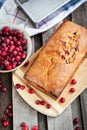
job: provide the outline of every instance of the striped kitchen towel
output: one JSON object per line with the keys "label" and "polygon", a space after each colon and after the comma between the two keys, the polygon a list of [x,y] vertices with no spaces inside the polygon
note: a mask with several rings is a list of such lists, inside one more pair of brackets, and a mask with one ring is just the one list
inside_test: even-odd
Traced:
{"label": "striped kitchen towel", "polygon": [[[0,23],[5,23],[16,24],[21,26],[21,28],[25,29],[30,36],[32,36],[45,31],[49,29],[58,23],[59,23],[60,26],[60,24],[64,18],[68,16],[71,13],[83,3],[87,0],[72,0],[67,4],[61,8],[59,10],[55,17],[49,21],[45,21],[44,24],[44,25],[37,29],[33,26],[29,20],[19,8],[17,8],[17,6],[15,2],[15,0],[0,0],[0,5],[2,5],[1,9],[0,10]],[[3,1],[4,3],[2,6]]]}

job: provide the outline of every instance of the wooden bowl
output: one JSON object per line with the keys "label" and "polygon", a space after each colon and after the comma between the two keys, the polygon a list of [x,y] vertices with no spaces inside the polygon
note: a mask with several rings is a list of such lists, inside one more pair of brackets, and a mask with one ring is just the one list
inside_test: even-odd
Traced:
{"label": "wooden bowl", "polygon": [[12,29],[17,29],[22,33],[24,34],[24,37],[27,41],[27,55],[23,62],[15,68],[10,70],[0,70],[0,73],[6,73],[15,71],[15,70],[20,68],[21,67],[26,63],[28,59],[31,55],[32,51],[32,47],[31,38],[30,37],[24,29],[19,26],[21,25],[17,25],[11,24],[12,25],[8,24],[1,24],[0,26],[0,30],[5,26],[9,26],[11,30]]}

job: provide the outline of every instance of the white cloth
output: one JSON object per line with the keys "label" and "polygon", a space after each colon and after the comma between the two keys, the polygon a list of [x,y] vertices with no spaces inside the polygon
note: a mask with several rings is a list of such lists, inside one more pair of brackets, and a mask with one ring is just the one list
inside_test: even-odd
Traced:
{"label": "white cloth", "polygon": [[34,28],[34,27],[29,20],[17,7],[17,5],[16,5],[14,0],[6,0],[4,4],[2,6],[0,12],[0,23],[5,23],[16,24],[21,26],[21,28],[25,29],[30,36],[32,36],[45,31],[49,29],[55,25],[60,22],[66,17],[73,11],[78,7],[84,2],[86,1],[84,0],[77,0],[73,2],[73,0],[72,1],[72,3],[68,3],[66,6],[62,7],[57,16],[49,21],[50,22],[45,22],[45,24],[38,29]]}

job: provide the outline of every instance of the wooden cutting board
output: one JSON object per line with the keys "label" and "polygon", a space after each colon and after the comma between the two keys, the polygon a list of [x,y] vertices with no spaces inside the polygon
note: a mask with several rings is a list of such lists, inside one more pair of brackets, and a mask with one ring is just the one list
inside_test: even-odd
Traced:
{"label": "wooden cutting board", "polygon": [[[13,75],[13,83],[15,87],[15,84],[19,83],[26,86],[24,90],[18,89],[17,90],[17,91],[24,100],[33,108],[43,114],[50,116],[55,117],[62,113],[73,101],[74,100],[81,94],[81,92],[87,88],[87,57],[76,72],[74,76],[72,77],[75,78],[77,80],[77,84],[73,85],[69,82],[65,89],[64,90],[59,97],[60,98],[56,98],[33,87],[34,86],[29,85],[28,81],[24,79],[24,76],[26,72],[29,68],[34,60],[38,55],[42,48],[40,49],[29,58],[29,65],[25,66],[25,65],[19,69],[14,72]],[[34,102],[37,100],[44,100],[48,105],[48,103],[51,104],[52,107],[49,109],[46,108],[46,105],[38,105]],[[28,90],[30,89],[28,88],[32,88],[36,91],[35,92],[34,94],[29,94]],[[59,101],[61,97],[65,97],[66,101],[67,102],[61,103]],[[73,93],[70,93],[69,90],[73,87],[77,90]]]}

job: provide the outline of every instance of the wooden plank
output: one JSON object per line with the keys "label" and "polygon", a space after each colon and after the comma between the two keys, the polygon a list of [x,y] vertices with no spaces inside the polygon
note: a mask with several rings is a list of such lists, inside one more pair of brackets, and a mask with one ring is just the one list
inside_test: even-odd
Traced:
{"label": "wooden plank", "polygon": [[[80,121],[79,125],[82,130],[87,130],[87,121],[86,123],[87,117],[87,90],[85,90],[76,101],[73,102],[72,107],[72,112],[73,118],[78,117],[79,117]],[[76,10],[72,13],[72,20],[77,23],[87,28],[87,2],[86,2],[82,5]]]}
{"label": "wooden plank", "polygon": [[[13,121],[14,122],[13,125],[13,129],[16,130],[21,130],[20,124],[22,123],[20,122],[26,122],[26,124],[30,127],[28,128],[32,128],[32,126],[37,125],[38,125],[37,112],[34,110],[27,104],[25,102],[19,95],[13,86],[12,95],[13,93],[13,99],[12,97],[13,101],[13,112],[14,116]],[[34,38],[32,38],[33,52],[33,54],[35,50],[34,49]]]}
{"label": "wooden plank", "polygon": [[[3,116],[5,116],[4,112],[7,107],[8,104],[12,104],[12,95],[11,97],[12,93],[12,77],[11,73],[5,74],[0,73],[0,81],[1,79],[3,83],[3,87],[4,86],[8,88],[8,91],[5,93],[4,93],[0,91],[0,130],[4,130],[5,129],[3,125],[2,126],[2,122],[1,121]],[[12,123],[12,119],[8,120],[10,121],[10,125],[6,128],[6,130],[12,130],[13,126]]]}
{"label": "wooden plank", "polygon": [[[48,130],[73,130],[72,117],[71,106],[69,106],[61,115],[55,118],[49,117],[47,117],[47,120]],[[59,25],[58,24],[49,30],[43,33],[42,38],[43,36],[43,43],[47,42],[48,40],[57,29]]]}

